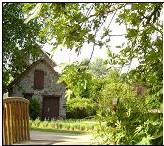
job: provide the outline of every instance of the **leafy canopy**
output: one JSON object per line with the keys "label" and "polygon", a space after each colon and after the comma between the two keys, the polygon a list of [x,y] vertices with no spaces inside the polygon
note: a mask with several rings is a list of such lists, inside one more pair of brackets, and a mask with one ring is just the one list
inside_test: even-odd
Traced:
{"label": "leafy canopy", "polygon": [[3,18],[2,22],[3,24],[2,28],[3,32],[3,86],[4,88],[10,83],[12,79],[16,78],[20,73],[22,73],[29,63],[29,58],[31,54],[31,60],[35,60],[40,53],[38,49],[39,47],[39,42],[42,42],[41,41],[38,36],[38,34],[40,31],[41,25],[37,23],[37,20],[33,20],[26,24],[23,22],[25,21],[24,14],[22,10],[24,4],[22,3],[3,3],[3,13],[2,18]]}
{"label": "leafy canopy", "polygon": [[[161,89],[162,81],[162,49],[163,35],[162,27],[163,27],[161,18],[162,3],[44,3],[40,4],[25,4],[24,6],[25,12],[29,13],[29,8],[34,7],[34,9],[38,10],[38,13],[33,13],[30,10],[30,13],[34,14],[31,18],[27,17],[28,23],[34,19],[38,20],[37,22],[45,26],[40,32],[40,35],[48,40],[51,40],[55,38],[54,45],[53,43],[55,49],[59,45],[63,45],[71,49],[75,48],[76,52],[80,54],[80,50],[84,43],[93,43],[93,52],[97,44],[100,48],[105,47],[109,48],[110,37],[112,37],[110,25],[112,21],[116,20],[115,23],[122,24],[126,26],[127,33],[125,36],[129,42],[120,47],[120,51],[119,54],[115,54],[109,51],[109,65],[118,64],[122,66],[128,65],[130,66],[133,59],[137,58],[140,64],[140,65],[136,70],[132,72],[132,76],[137,80],[139,79],[139,81],[145,83],[159,91]],[[118,35],[123,35],[121,34],[115,34]],[[128,8],[126,7],[131,6]]]}

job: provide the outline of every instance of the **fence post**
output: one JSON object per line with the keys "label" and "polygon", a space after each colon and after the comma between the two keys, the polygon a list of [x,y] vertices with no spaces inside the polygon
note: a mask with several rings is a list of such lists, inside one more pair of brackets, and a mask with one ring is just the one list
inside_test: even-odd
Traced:
{"label": "fence post", "polygon": [[[114,98],[113,101],[112,105],[113,103],[113,109],[114,113],[116,113],[117,107],[117,98]],[[116,145],[116,139],[115,138],[116,134],[115,131],[116,133],[115,128],[115,122],[113,123],[114,137],[114,143],[112,144]]]}

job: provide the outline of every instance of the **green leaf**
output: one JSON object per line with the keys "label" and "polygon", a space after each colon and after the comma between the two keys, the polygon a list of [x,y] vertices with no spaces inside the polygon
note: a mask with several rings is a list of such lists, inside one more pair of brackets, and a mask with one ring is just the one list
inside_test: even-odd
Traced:
{"label": "green leaf", "polygon": [[30,11],[28,16],[26,20],[25,19],[24,23],[28,23],[28,22],[36,17],[37,17],[37,16],[40,11],[42,7],[42,3],[37,3],[35,7]]}
{"label": "green leaf", "polygon": [[143,137],[141,141],[138,143],[136,144],[139,145],[150,145],[151,143],[150,142],[152,139],[153,138],[149,135],[146,136],[148,137]]}

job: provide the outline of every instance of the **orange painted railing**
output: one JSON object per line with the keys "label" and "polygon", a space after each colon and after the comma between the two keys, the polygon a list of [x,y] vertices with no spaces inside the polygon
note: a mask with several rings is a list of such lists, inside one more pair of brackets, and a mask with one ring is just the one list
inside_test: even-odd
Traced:
{"label": "orange painted railing", "polygon": [[28,100],[21,97],[8,97],[3,99],[3,145],[12,145],[12,144],[20,142],[26,140],[30,140],[29,122],[29,102]]}

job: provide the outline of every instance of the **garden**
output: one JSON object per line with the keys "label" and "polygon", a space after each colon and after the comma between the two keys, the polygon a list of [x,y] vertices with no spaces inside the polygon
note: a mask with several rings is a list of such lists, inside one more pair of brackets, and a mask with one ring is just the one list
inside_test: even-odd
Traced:
{"label": "garden", "polygon": [[[90,87],[88,86],[90,93],[92,98],[77,98],[69,97],[67,101],[66,107],[67,113],[67,118],[62,120],[46,120],[42,121],[37,118],[39,115],[35,117],[35,120],[30,120],[30,126],[32,130],[46,131],[51,132],[61,132],[79,134],[89,133],[93,134],[95,138],[93,143],[100,144],[160,144],[162,143],[163,135],[162,131],[163,127],[162,120],[162,105],[159,101],[149,94],[148,89],[144,89],[141,96],[141,92],[136,92],[135,88],[124,82],[124,77],[120,76],[118,70],[112,70],[109,75],[104,78],[100,80],[100,78],[92,80],[92,83]],[[76,94],[82,94],[88,90],[84,89]],[[160,109],[154,112],[149,109]],[[71,77],[67,76],[72,81],[72,72]],[[36,110],[31,110],[32,114]],[[67,69],[66,74],[70,73]],[[84,75],[82,74],[78,74],[79,76]],[[75,77],[81,77],[73,75]],[[95,98],[93,94],[93,93],[95,93]]]}
{"label": "garden", "polygon": [[[37,100],[30,99],[30,120],[29,122],[31,130],[54,132],[59,132],[79,134],[90,133],[94,135],[93,143],[103,145],[163,145],[163,24],[162,3],[3,3],[3,88],[7,87],[12,81],[22,73],[28,65],[27,61],[24,56],[31,56],[31,61],[36,60],[39,55],[38,49],[46,43],[48,43],[52,46],[51,55],[60,48],[73,51],[80,56],[83,49],[87,52],[91,52],[90,57],[75,61],[57,64],[63,69],[59,75],[58,83],[66,83],[66,117],[63,119],[40,120],[40,113],[41,107]],[[93,58],[94,51],[100,49],[99,53],[106,48],[106,57],[101,57]],[[115,28],[115,35],[112,28],[116,25],[120,26],[123,25],[125,29],[125,33],[121,34]],[[116,42],[114,47],[109,42],[123,40],[127,40],[120,44]],[[89,44],[90,46],[83,48],[84,44]],[[131,67],[137,63],[133,60],[137,60],[138,65]]]}

